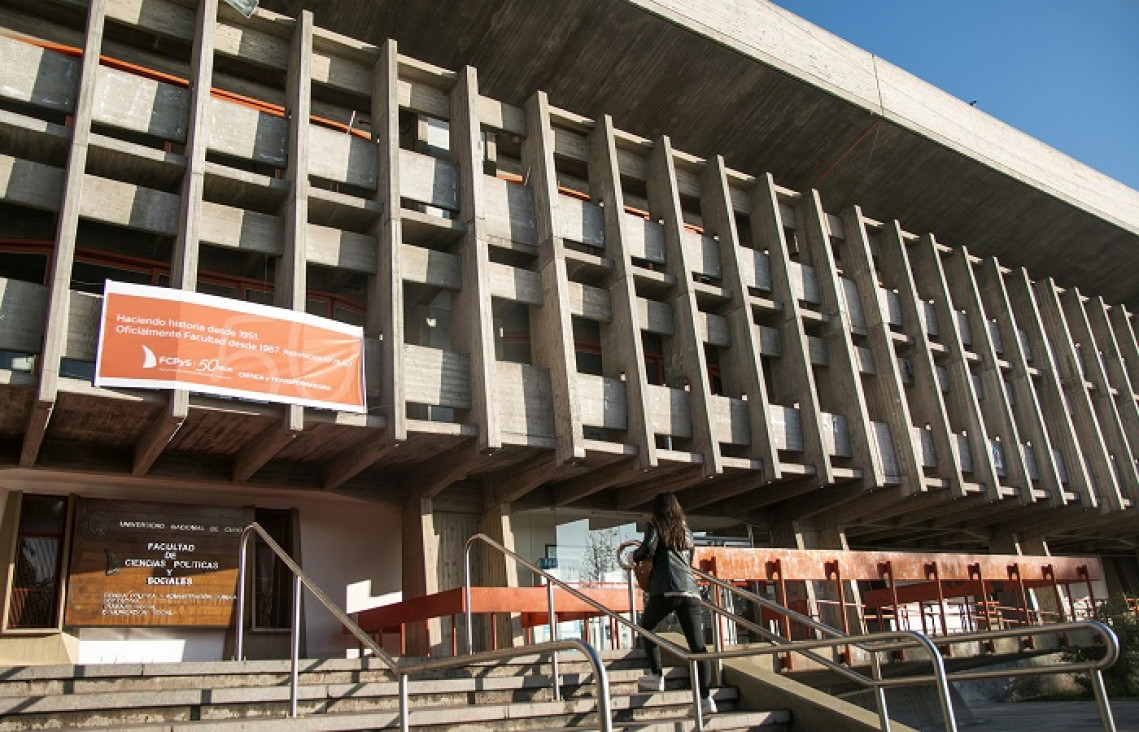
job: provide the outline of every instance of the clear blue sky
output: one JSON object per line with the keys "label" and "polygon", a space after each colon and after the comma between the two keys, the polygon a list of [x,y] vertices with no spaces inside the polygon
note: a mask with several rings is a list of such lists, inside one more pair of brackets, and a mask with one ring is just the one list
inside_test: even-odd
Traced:
{"label": "clear blue sky", "polygon": [[978,108],[1111,177],[1139,190],[1139,0],[774,0],[779,5],[855,45],[878,56],[965,101],[976,100]]}

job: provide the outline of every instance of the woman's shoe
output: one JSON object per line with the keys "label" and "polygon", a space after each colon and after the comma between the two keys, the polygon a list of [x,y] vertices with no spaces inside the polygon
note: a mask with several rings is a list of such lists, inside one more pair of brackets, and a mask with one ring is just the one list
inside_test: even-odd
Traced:
{"label": "woman's shoe", "polygon": [[664,692],[664,679],[662,675],[649,673],[643,676],[638,679],[638,688],[643,691],[660,692]]}

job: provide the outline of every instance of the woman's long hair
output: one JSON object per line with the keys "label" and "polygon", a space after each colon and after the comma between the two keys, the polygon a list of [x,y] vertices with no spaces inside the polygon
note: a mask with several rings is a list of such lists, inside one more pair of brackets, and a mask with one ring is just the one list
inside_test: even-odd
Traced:
{"label": "woman's long hair", "polygon": [[666,492],[657,495],[654,504],[651,522],[659,533],[661,542],[669,549],[682,550],[691,548],[688,535],[685,515],[674,494],[670,492]]}

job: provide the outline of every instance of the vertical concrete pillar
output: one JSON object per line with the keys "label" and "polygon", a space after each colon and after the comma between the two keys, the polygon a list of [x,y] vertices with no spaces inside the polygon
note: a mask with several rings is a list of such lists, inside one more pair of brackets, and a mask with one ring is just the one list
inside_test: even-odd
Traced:
{"label": "vertical concrete pillar", "polygon": [[1068,407],[1049,331],[1046,327],[1035,292],[1026,271],[1022,268],[1010,272],[1006,277],[1007,292],[1017,323],[1024,332],[1023,338],[1027,351],[1031,353],[1031,365],[1036,368],[1038,377],[1027,382],[1035,391],[1052,446],[1062,486],[1066,481],[1066,495],[1069,491],[1084,509],[1097,508],[1100,502],[1093,480],[1091,467],[1085,463],[1072,411]]}
{"label": "vertical concrete pillar", "polygon": [[[288,163],[285,174],[291,190],[282,207],[285,233],[282,255],[274,272],[274,305],[298,312],[305,312],[307,297],[307,252],[310,145],[309,138],[312,101],[313,13],[304,10],[298,17],[294,28],[287,78],[286,98],[289,118]],[[264,437],[259,455],[265,462],[302,431],[304,426],[304,407],[297,405],[286,405],[281,419]]]}
{"label": "vertical concrete pillar", "polygon": [[[948,291],[956,307],[961,308],[970,332],[972,355],[980,356],[980,364],[973,378],[982,425],[986,428],[986,452],[993,456],[997,445],[1000,450],[1006,487],[1018,492],[1016,499],[1023,504],[1035,503],[1035,497],[1022,449],[1020,432],[1009,400],[991,329],[992,324],[982,301],[974,269],[974,259],[964,247],[956,248],[945,258],[944,267]],[[1001,480],[994,457],[994,477]],[[962,350],[967,371],[969,354]],[[1007,495],[1006,491],[1000,490],[999,496]]]}
{"label": "vertical concrete pillar", "polygon": [[538,243],[538,270],[542,286],[542,305],[531,309],[531,349],[534,365],[546,369],[550,376],[556,442],[556,464],[586,457],[576,376],[576,364],[564,241],[559,234],[557,181],[554,160],[554,138],[548,101],[544,92],[538,92],[526,102],[527,137],[523,145],[524,162],[529,172],[529,185],[533,196]]}
{"label": "vertical concrete pillar", "polygon": [[[943,401],[951,428],[962,431],[950,436],[954,454],[960,456],[958,437],[964,437],[970,453],[972,468],[965,476],[967,483],[980,484],[989,502],[1000,500],[999,483],[989,446],[988,433],[981,414],[958,319],[958,311],[950,293],[941,259],[942,250],[932,234],[927,234],[912,245],[910,261],[913,268],[913,277],[919,291],[931,300],[936,317],[940,346],[945,349],[941,362],[946,374],[949,394]],[[967,464],[958,458],[958,465],[963,471]]]}
{"label": "vertical concrete pillar", "polygon": [[711,393],[703,342],[697,329],[697,320],[700,314],[692,279],[693,266],[688,260],[684,239],[688,234],[685,229],[678,188],[676,165],[669,137],[663,136],[656,140],[649,158],[646,186],[651,215],[662,222],[667,270],[675,279],[675,285],[668,294],[674,324],[673,347],[666,368],[666,378],[676,379],[667,385],[672,388],[685,388],[692,429],[691,452],[702,454],[704,476],[713,477],[723,471],[720,450],[711,419]]}
{"label": "vertical concrete pillar", "polygon": [[58,394],[60,362],[67,337],[71,293],[70,284],[73,268],[95,92],[95,80],[99,66],[107,4],[106,0],[92,0],[88,7],[87,24],[75,106],[58,216],[54,250],[50,268],[51,278],[43,345],[37,361],[39,376],[34,403],[25,429],[19,464],[27,468],[35,464]]}
{"label": "vertical concrete pillar", "polygon": [[[402,596],[404,600],[435,593],[440,590],[438,567],[439,557],[439,543],[434,524],[434,507],[431,499],[415,497],[404,504],[402,520]],[[413,656],[426,656],[433,645],[438,644],[442,636],[442,625],[440,619],[432,619],[425,624],[417,623],[405,627],[406,639],[406,654]]]}
{"label": "vertical concrete pillar", "polygon": [[[1079,290],[1072,288],[1060,297],[1069,332],[1081,355],[1083,379],[1091,387],[1088,396],[1096,420],[1100,427],[1104,445],[1108,449],[1113,474],[1118,483],[1122,498],[1134,505],[1139,499],[1139,472],[1136,468],[1136,451],[1129,442],[1124,414],[1134,416],[1136,411],[1133,396],[1122,399],[1117,406],[1115,395],[1120,391],[1109,377],[1107,368],[1110,362],[1109,354],[1114,344],[1110,331],[1102,329],[1096,334]],[[1101,311],[1096,323],[1105,323],[1106,318]],[[1129,388],[1129,382],[1116,382]],[[1134,393],[1126,390],[1125,395]]]}
{"label": "vertical concrete pillar", "polygon": [[774,381],[783,383],[794,404],[782,404],[798,410],[802,435],[802,461],[813,468],[815,486],[834,484],[834,476],[822,433],[821,414],[810,356],[810,350],[798,295],[792,285],[793,276],[791,259],[785,234],[780,203],[780,192],[771,175],[767,174],[758,180],[752,189],[750,201],[750,218],[753,242],[768,252],[774,299],[782,306],[782,315],[777,328],[780,334],[783,356],[774,361]]}
{"label": "vertical concrete pillar", "polygon": [[[1072,334],[1060,298],[1060,290],[1051,278],[1035,282],[1035,293],[1046,340],[1042,345],[1052,357],[1050,368],[1056,372],[1064,397],[1060,402],[1070,414],[1075,433],[1090,476],[1096,502],[1104,511],[1120,511],[1126,508],[1103,427],[1098,419],[1090,396],[1084,371],[1085,367],[1073,341]],[[1099,358],[1094,352],[1086,355],[1089,360]]]}
{"label": "vertical concrete pillar", "polygon": [[847,299],[847,281],[857,289],[859,283],[839,276],[832,247],[830,227],[818,191],[812,190],[804,193],[797,211],[805,247],[809,254],[820,293],[822,310],[827,319],[821,330],[821,335],[828,347],[829,365],[815,377],[819,387],[825,389],[830,399],[830,407],[845,416],[853,461],[861,469],[863,485],[868,488],[880,487],[887,481],[880,451],[875,446],[867,402],[852,336],[851,304]]}
{"label": "vertical concrete pillar", "polygon": [[[824,518],[800,520],[786,514],[775,522],[772,533],[774,545],[802,550],[834,550],[841,571],[841,553],[849,550],[844,529],[839,525]],[[796,590],[801,597],[792,596],[792,587],[787,588],[791,599],[805,600],[813,607],[818,609],[818,620],[839,630],[843,630],[843,619],[840,613],[838,587],[834,582],[807,581]],[[843,599],[847,606],[846,621],[852,635],[862,631],[862,619],[859,611],[861,600],[856,581],[842,580]]]}
{"label": "vertical concrete pillar", "polygon": [[461,265],[461,289],[453,296],[453,340],[456,351],[469,355],[471,405],[469,421],[479,427],[478,447],[483,453],[501,448],[501,422],[494,399],[494,384],[496,380],[496,363],[492,305],[489,283],[489,246],[486,229],[483,183],[483,146],[479,117],[479,94],[476,70],[465,66],[451,92],[451,152],[459,172],[459,219],[466,228],[459,249]]}
{"label": "vertical concrete pillar", "polygon": [[[519,566],[514,560],[482,546],[479,556],[480,585],[497,587],[519,587]],[[510,503],[491,502],[479,518],[479,530],[511,551],[516,547],[513,528]],[[502,613],[496,617],[496,634],[498,647],[513,647],[521,644],[524,638],[519,613]],[[484,637],[484,647],[490,648],[490,637]],[[483,633],[490,633],[489,622]]]}
{"label": "vertical concrete pillar", "polygon": [[902,327],[907,340],[905,355],[912,367],[913,387],[906,392],[910,409],[916,422],[915,427],[930,430],[936,463],[934,469],[951,497],[960,498],[966,493],[945,399],[940,387],[925,315],[925,303],[919,293],[916,281],[917,274],[911,264],[908,249],[913,236],[907,236],[896,221],[885,227],[880,242],[879,262],[884,276],[897,291],[902,313]]}
{"label": "vertical concrete pillar", "polygon": [[627,417],[625,442],[637,448],[636,466],[644,471],[658,464],[649,403],[643,343],[638,315],[637,298],[632,261],[625,230],[628,225],[621,186],[614,127],[610,117],[602,115],[589,139],[589,171],[592,196],[603,211],[606,256],[613,264],[612,274],[607,283],[612,312],[611,324],[602,328],[602,344],[604,376],[624,382]]}
{"label": "vertical concrete pillar", "polygon": [[750,437],[749,457],[762,463],[756,484],[770,482],[782,477],[771,425],[769,421],[770,403],[759,356],[761,349],[759,332],[754,319],[744,272],[746,267],[754,267],[754,252],[740,245],[726,166],[721,155],[709,161],[701,182],[705,229],[717,238],[724,284],[731,295],[730,309],[724,316],[728,322],[731,344],[722,357],[735,381],[732,395],[747,399]]}
{"label": "vertical concrete pillar", "polygon": [[402,224],[400,197],[398,74],[398,57],[396,41],[388,40],[381,46],[379,58],[374,66],[371,111],[373,139],[377,150],[377,189],[375,201],[380,207],[380,219],[372,230],[376,238],[377,272],[368,282],[365,327],[366,342],[379,348],[379,410],[387,422],[386,434],[390,442],[406,441],[406,398],[404,386],[404,341],[403,284],[401,260]]}
{"label": "vertical concrete pillar", "polygon": [[[207,143],[209,139],[210,110],[215,28],[217,24],[217,0],[205,0],[199,4],[191,65],[190,92],[190,105],[185,144],[186,167],[182,179],[178,228],[171,260],[171,287],[188,291],[196,290],[200,243],[201,211],[203,198]],[[189,394],[184,388],[170,391],[165,409],[153,417],[147,431],[134,450],[132,472],[136,476],[145,475],[188,416]]]}
{"label": "vertical concrete pillar", "polygon": [[[924,479],[920,453],[913,436],[914,427],[888,319],[883,313],[882,288],[861,209],[854,207],[845,212],[842,219],[844,232],[843,257],[844,274],[853,280],[858,291],[864,316],[867,341],[874,363],[875,375],[865,394],[868,407],[873,406],[875,416],[888,426],[895,458],[892,477],[887,470],[885,476],[898,478],[903,495],[914,495],[924,490]],[[877,432],[878,453],[883,453],[882,435]]]}
{"label": "vertical concrete pillar", "polygon": [[1003,347],[1003,357],[1011,367],[1007,376],[1012,410],[1026,443],[1031,445],[1036,475],[1035,484],[1048,495],[1046,500],[1053,506],[1061,506],[1067,502],[1056,463],[1052,443],[1036,391],[1033,387],[1027,356],[1021,338],[1022,330],[1009,298],[1002,271],[995,258],[987,258],[978,270],[979,291],[987,306],[987,312],[992,316],[998,330]]}

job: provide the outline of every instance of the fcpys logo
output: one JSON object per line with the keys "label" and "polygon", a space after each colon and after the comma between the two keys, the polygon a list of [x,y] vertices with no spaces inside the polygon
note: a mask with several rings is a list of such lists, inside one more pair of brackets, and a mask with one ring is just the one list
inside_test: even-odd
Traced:
{"label": "fcpys logo", "polygon": [[193,359],[174,356],[158,355],[148,347],[142,344],[143,356],[142,368],[147,369],[159,368],[166,371],[183,369],[209,373],[226,375],[233,371],[231,367],[224,365],[218,358],[198,359],[195,363]]}

